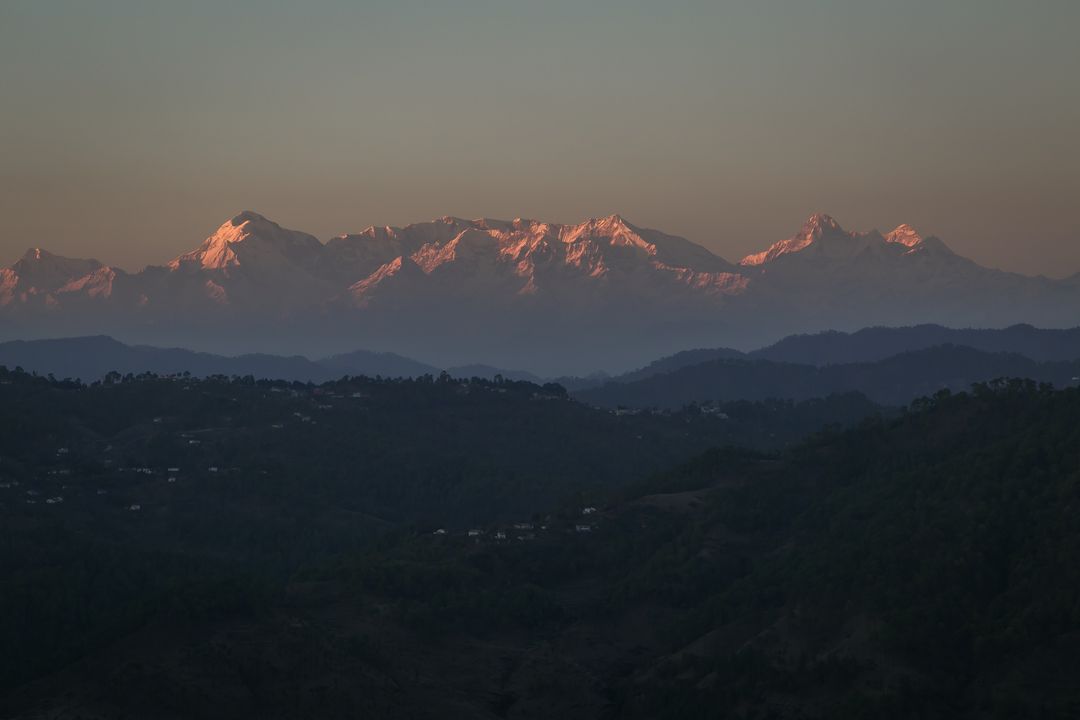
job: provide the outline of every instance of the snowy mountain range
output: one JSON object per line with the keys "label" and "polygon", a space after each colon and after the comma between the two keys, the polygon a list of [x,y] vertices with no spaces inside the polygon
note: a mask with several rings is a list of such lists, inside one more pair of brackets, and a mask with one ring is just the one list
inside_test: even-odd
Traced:
{"label": "snowy mountain range", "polygon": [[1073,325],[1080,314],[1080,277],[1057,281],[985,268],[952,252],[939,238],[925,237],[905,224],[889,232],[848,232],[828,215],[813,215],[795,235],[734,264],[683,238],[636,226],[617,215],[567,225],[520,219],[511,221],[447,217],[403,227],[374,227],[322,243],[312,235],[283,228],[255,212],[243,212],[222,225],[197,248],[165,264],[130,273],[93,260],[62,258],[37,247],[0,274],[0,339],[107,333],[130,342],[158,342],[221,352],[333,353],[363,347],[426,357],[445,365],[482,361],[552,374],[635,366],[660,355],[695,346],[753,347],[792,333],[933,322],[951,326],[1002,327],[1022,321],[1055,328]]}

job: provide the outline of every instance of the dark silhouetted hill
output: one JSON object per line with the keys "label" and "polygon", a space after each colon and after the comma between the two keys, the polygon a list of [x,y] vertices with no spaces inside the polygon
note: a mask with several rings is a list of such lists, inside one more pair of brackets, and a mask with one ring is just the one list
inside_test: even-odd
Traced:
{"label": "dark silhouetted hill", "polygon": [[633,382],[610,382],[600,387],[577,391],[574,395],[583,401],[606,407],[675,408],[692,403],[773,398],[804,399],[846,392],[860,392],[875,402],[887,405],[905,405],[920,396],[933,394],[941,389],[962,390],[974,383],[1005,377],[1028,378],[1062,387],[1072,384],[1074,377],[1080,376],[1080,361],[1040,363],[1018,354],[984,352],[970,348],[949,345],[902,353],[882,360],[820,366],[763,360],[721,359],[689,366]]}
{"label": "dark silhouetted hill", "polygon": [[772,345],[750,353],[752,357],[774,361],[816,365],[838,364],[875,361],[894,355],[949,344],[969,347],[987,352],[1018,354],[1040,362],[1074,360],[1080,358],[1080,328],[1062,329],[1043,329],[1024,324],[1001,329],[956,329],[935,325],[921,325],[909,327],[872,327],[849,333],[832,331],[814,334],[789,336]]}

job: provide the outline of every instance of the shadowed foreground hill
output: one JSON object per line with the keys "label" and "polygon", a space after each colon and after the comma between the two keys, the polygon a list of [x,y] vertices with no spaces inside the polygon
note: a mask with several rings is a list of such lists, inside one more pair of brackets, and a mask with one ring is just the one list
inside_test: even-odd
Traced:
{"label": "shadowed foreground hill", "polygon": [[[397,539],[442,529],[458,537],[468,529],[534,524],[565,503],[589,502],[614,488],[626,488],[719,442],[780,448],[829,423],[850,424],[878,410],[864,398],[844,397],[801,404],[741,404],[723,408],[731,419],[700,413],[618,415],[574,403],[558,385],[426,377],[414,380],[348,378],[320,385],[235,379],[108,375],[106,381],[88,386],[0,369],[0,626],[0,718],[30,710],[41,700],[88,692],[89,696],[54,708],[54,717],[115,717],[126,704],[139,717],[161,717],[169,706],[182,717],[263,717],[288,710],[290,717],[334,716],[341,707],[311,705],[301,687],[312,676],[232,663],[231,652],[262,651],[291,663],[310,664],[306,651],[277,645],[314,617],[292,617],[293,579],[361,552],[395,551]],[[268,643],[228,640],[202,645],[216,630],[253,632]],[[152,679],[112,667],[157,666],[168,654],[175,666]],[[78,667],[56,692],[34,688],[73,663]],[[362,639],[347,631],[336,640],[347,653],[366,653]],[[270,712],[277,697],[263,682],[301,699]],[[189,684],[172,673],[188,663],[198,679]],[[263,625],[273,617],[283,618],[286,636]],[[255,684],[231,701],[236,681]],[[8,702],[17,687],[26,701]],[[310,649],[321,654],[322,635]],[[315,663],[316,673],[335,666]]]}
{"label": "shadowed foreground hill", "polygon": [[729,459],[715,453],[671,475],[666,482],[674,497],[696,492],[704,497],[668,545],[622,585],[628,596],[653,599],[673,610],[669,650],[627,684],[626,706],[642,717],[708,717],[749,708],[778,717],[1074,717],[1080,709],[1080,690],[1071,671],[1080,663],[1080,572],[1073,560],[1080,551],[1080,453],[1080,390],[1057,392],[1016,381],[920,402],[900,421],[872,422],[843,434],[827,435],[734,481]]}
{"label": "shadowed foreground hill", "polygon": [[[117,511],[94,546],[80,550],[99,528],[68,522],[64,528],[19,514],[6,519],[4,628],[17,639],[42,630],[40,621],[79,599],[76,661],[10,689],[3,714],[15,717],[171,717],[664,718],[1073,718],[1080,707],[1073,669],[1080,664],[1080,514],[1080,394],[1014,381],[921,401],[896,420],[871,420],[850,431],[826,433],[780,455],[717,449],[664,474],[591,496],[595,513],[574,502],[531,521],[533,528],[483,524],[476,536],[452,529],[445,535],[402,528],[363,544],[324,519],[302,518],[280,545],[260,527],[279,501],[276,491],[251,495],[260,481],[222,478],[199,482],[212,528],[218,505],[234,516],[225,551],[198,550],[199,525],[177,513],[197,495],[141,517]],[[284,575],[262,571],[290,553],[300,561]],[[41,637],[43,650],[67,632],[62,626]],[[3,675],[25,672],[28,651]],[[97,588],[88,606],[78,583]]]}

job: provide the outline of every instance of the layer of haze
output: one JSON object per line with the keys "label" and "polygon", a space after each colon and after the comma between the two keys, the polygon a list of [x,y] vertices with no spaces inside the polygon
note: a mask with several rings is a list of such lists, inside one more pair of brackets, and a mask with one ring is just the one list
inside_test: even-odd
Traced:
{"label": "layer of haze", "polygon": [[1080,234],[1075,220],[1080,189],[1080,2],[1043,0],[1036,3],[910,1],[755,2],[602,0],[362,0],[355,2],[66,2],[3,0],[0,11],[0,266],[11,263],[30,245],[137,269],[187,251],[234,213],[247,208],[323,238],[375,224],[401,224],[448,214],[571,221],[618,212],[635,223],[687,236],[731,260],[789,235],[814,211],[829,212],[852,230],[910,223],[986,265],[1059,277],[1080,270]]}

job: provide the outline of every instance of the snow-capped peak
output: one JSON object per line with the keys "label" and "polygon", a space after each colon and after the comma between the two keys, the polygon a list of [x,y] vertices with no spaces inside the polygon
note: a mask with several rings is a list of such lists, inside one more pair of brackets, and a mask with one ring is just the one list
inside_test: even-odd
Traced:
{"label": "snow-capped peak", "polygon": [[566,226],[562,238],[564,242],[574,242],[584,240],[592,241],[601,240],[613,246],[626,246],[640,248],[650,255],[655,255],[656,251],[655,245],[647,240],[632,226],[626,222],[616,213],[602,218],[594,218],[578,225]]}
{"label": "snow-capped peak", "polygon": [[804,224],[800,234],[809,235],[815,234],[818,235],[831,231],[837,231],[844,232],[839,224],[832,216],[822,213],[814,213]]}
{"label": "snow-capped peak", "polygon": [[79,278],[104,267],[102,263],[94,259],[85,259],[69,258],[53,254],[41,248],[29,248],[21,259],[12,266],[12,270],[28,282],[37,287],[58,287],[72,280]]}
{"label": "snow-capped peak", "polygon": [[51,295],[71,284],[95,275],[102,277],[115,274],[112,270],[96,260],[68,258],[53,254],[41,248],[30,248],[21,259],[8,268],[0,268],[0,308],[8,305],[17,298],[48,297],[50,302],[55,302]]}
{"label": "snow-capped peak", "polygon": [[22,262],[31,263],[51,263],[62,264],[75,263],[97,265],[102,264],[98,261],[93,259],[79,259],[69,258],[57,255],[39,247],[28,248],[21,259]]}
{"label": "snow-capped peak", "polygon": [[227,222],[233,226],[238,227],[246,223],[263,223],[278,227],[277,224],[256,212],[247,210],[240,213]]}
{"label": "snow-capped peak", "polygon": [[746,256],[740,261],[740,265],[747,266],[755,266],[762,265],[775,259],[780,256],[798,252],[812,245],[823,237],[831,235],[839,235],[846,236],[847,234],[835,219],[824,213],[814,213],[804,224],[798,233],[791,238],[777,242],[764,251]]}
{"label": "snow-capped peak", "polygon": [[262,264],[274,257],[296,263],[307,265],[314,261],[322,249],[322,244],[314,237],[305,233],[289,230],[253,211],[244,211],[222,224],[198,249],[177,258],[169,265],[174,269],[190,264],[198,264],[202,269],[219,270],[246,264]]}
{"label": "snow-capped peak", "polygon": [[609,227],[619,226],[628,227],[628,224],[622,216],[614,212],[613,214],[600,218],[596,220],[597,225],[602,226],[611,226]]}
{"label": "snow-capped peak", "polygon": [[924,240],[914,228],[907,224],[902,224],[884,236],[886,242],[893,243],[898,243],[910,248],[917,246]]}
{"label": "snow-capped peak", "polygon": [[884,251],[887,256],[919,254],[923,256],[930,252],[942,252],[948,255],[952,254],[939,239],[931,237],[924,238],[909,224],[901,224],[884,236],[875,229],[868,232],[847,232],[829,215],[819,213],[811,216],[796,235],[774,244],[765,251],[747,256],[739,263],[743,266],[762,266],[778,258],[806,251],[802,257],[820,260],[846,260],[868,253],[873,254]]}

